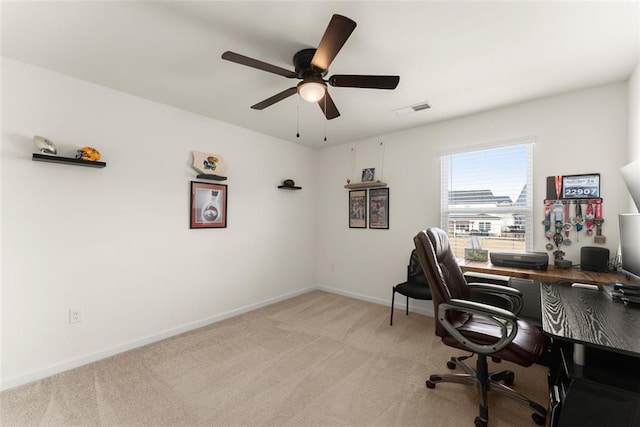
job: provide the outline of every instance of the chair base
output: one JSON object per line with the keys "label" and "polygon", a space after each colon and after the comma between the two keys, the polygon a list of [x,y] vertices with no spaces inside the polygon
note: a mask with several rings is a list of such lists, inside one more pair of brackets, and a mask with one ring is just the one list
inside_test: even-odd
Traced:
{"label": "chair base", "polygon": [[512,371],[505,370],[489,373],[487,367],[487,356],[482,355],[478,355],[477,366],[475,370],[464,361],[464,360],[471,356],[453,357],[446,365],[451,369],[461,368],[465,373],[455,374],[451,374],[431,375],[426,382],[426,386],[431,389],[435,388],[436,384],[443,382],[449,382],[477,386],[480,398],[479,412],[479,416],[474,420],[476,427],[483,427],[487,425],[488,419],[488,406],[487,395],[489,391],[506,396],[522,404],[527,406],[535,411],[531,417],[535,423],[542,426],[546,425],[546,419],[547,411],[543,406],[521,394],[509,387],[514,382],[515,376]]}

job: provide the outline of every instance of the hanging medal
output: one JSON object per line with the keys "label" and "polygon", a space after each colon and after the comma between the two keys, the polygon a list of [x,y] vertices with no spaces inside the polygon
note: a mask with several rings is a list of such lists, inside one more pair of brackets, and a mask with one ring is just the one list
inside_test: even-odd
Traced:
{"label": "hanging medal", "polygon": [[555,228],[555,234],[553,235],[553,239],[555,243],[557,249],[562,243],[564,238],[561,233],[563,226],[563,206],[560,200],[560,196],[562,185],[562,176],[555,176],[556,201],[553,205],[552,210],[554,220]]}
{"label": "hanging medal", "polygon": [[584,219],[582,212],[581,204],[580,200],[576,200],[576,206],[575,210],[576,216],[572,219],[572,223],[573,223],[576,229],[576,241],[579,242],[579,234],[582,229],[583,229]]}
{"label": "hanging medal", "polygon": [[552,212],[554,220],[555,228],[555,232],[553,236],[554,243],[555,243],[557,249],[562,244],[564,239],[562,235],[563,227],[563,204],[559,200],[554,203],[552,208]]}
{"label": "hanging medal", "polygon": [[570,237],[570,230],[574,227],[570,220],[570,201],[567,200],[564,205],[564,224],[563,222],[564,238],[563,243],[568,246],[572,244]]}
{"label": "hanging medal", "polygon": [[594,238],[594,243],[602,243],[602,244],[606,242],[606,237],[602,235],[602,224],[604,220],[602,216],[602,199],[596,199],[595,204],[596,202],[595,209],[595,217],[594,222],[596,226],[596,235]]}
{"label": "hanging medal", "polygon": [[587,236],[592,236],[593,234],[594,218],[595,218],[593,208],[593,200],[588,200],[587,203],[586,213],[585,216],[585,220],[587,228]]}
{"label": "hanging medal", "polygon": [[554,246],[550,243],[554,233],[551,230],[551,200],[545,200],[545,220],[541,223],[544,224],[545,236],[549,242],[545,245],[547,250],[552,250]]}

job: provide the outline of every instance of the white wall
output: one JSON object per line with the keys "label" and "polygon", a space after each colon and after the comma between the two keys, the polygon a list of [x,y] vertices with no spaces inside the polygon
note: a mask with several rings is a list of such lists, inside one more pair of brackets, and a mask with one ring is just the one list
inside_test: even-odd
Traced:
{"label": "white wall", "polygon": [[[389,301],[392,286],[404,280],[413,237],[419,230],[440,224],[440,171],[439,156],[442,150],[531,136],[536,138],[534,154],[534,250],[546,252],[543,225],[546,176],[588,173],[600,173],[604,218],[603,233],[607,238],[606,246],[614,256],[618,245],[617,212],[627,211],[627,200],[619,168],[628,162],[627,151],[627,83],[620,83],[529,102],[342,146],[324,148],[319,159],[319,208],[317,277],[320,285],[380,301]],[[380,141],[385,145],[382,180],[390,186],[390,230],[349,229],[347,221],[348,190],[343,188],[344,180],[358,174],[362,167],[370,166],[380,149]],[[568,259],[579,263],[579,245],[564,248]],[[583,232],[580,241],[581,245],[594,244]],[[350,161],[352,147],[358,154],[355,162]],[[428,311],[429,303],[415,305]],[[429,114],[428,110],[415,114]]]}
{"label": "white wall", "polygon": [[629,90],[628,94],[629,102],[629,157],[630,161],[640,159],[640,64],[639,62],[629,80],[628,86]]}
{"label": "white wall", "polygon": [[[177,332],[304,290],[315,284],[316,227],[316,151],[11,60],[2,59],[2,375],[3,387],[9,387]],[[228,163],[228,228],[222,229],[189,230],[189,183],[198,173],[190,167],[192,150],[222,154]],[[99,169],[31,161],[34,135],[44,135],[57,145],[59,155],[73,157],[76,149],[86,144],[98,148],[108,167]],[[277,186],[285,178],[293,178],[303,191],[278,191]],[[82,323],[69,325],[67,319],[69,308],[82,308]]]}

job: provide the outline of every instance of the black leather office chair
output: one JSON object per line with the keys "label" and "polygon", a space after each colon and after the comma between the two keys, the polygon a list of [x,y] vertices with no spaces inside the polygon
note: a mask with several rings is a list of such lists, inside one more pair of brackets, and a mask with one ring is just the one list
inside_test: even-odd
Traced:
{"label": "black leather office chair", "polygon": [[[438,228],[431,228],[417,234],[414,238],[418,256],[431,290],[436,318],[436,333],[445,345],[477,353],[477,365],[475,370],[463,361],[468,357],[452,357],[447,366],[451,369],[461,367],[465,374],[453,374],[431,375],[425,384],[431,389],[441,382],[451,382],[474,385],[479,389],[479,416],[474,419],[476,427],[486,427],[488,420],[488,406],[487,395],[489,391],[504,395],[530,407],[534,412],[531,417],[537,425],[546,425],[546,408],[499,382],[511,385],[515,379],[512,371],[488,372],[487,357],[509,361],[526,367],[531,365],[541,357],[548,345],[548,340],[537,328],[518,318],[516,314],[522,306],[521,293],[513,288],[489,284],[467,284],[450,246],[447,234]],[[511,311],[470,300],[470,287],[490,293],[508,296],[511,302]]]}
{"label": "black leather office chair", "polygon": [[392,288],[392,297],[391,308],[390,325],[393,325],[394,304],[395,294],[397,292],[405,296],[406,296],[406,315],[409,315],[409,298],[424,300],[431,300],[431,292],[424,273],[421,266],[415,249],[413,249],[411,253],[409,263],[407,267],[407,281],[404,282],[397,285]]}

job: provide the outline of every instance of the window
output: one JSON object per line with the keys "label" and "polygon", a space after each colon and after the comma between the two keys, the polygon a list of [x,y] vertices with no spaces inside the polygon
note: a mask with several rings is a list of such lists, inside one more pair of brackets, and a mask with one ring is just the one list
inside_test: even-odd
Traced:
{"label": "window", "polygon": [[533,246],[533,190],[532,186],[533,138],[528,138],[484,148],[445,154],[441,158],[441,226],[449,235],[452,248],[458,258],[464,258],[464,249],[472,247],[471,239],[477,240],[483,249],[498,251],[531,251]]}
{"label": "window", "polygon": [[470,230],[470,225],[467,223],[463,223],[457,222],[455,225],[455,230],[459,233],[463,233],[461,234],[468,233]]}
{"label": "window", "polygon": [[491,230],[491,222],[480,222],[479,221],[478,226],[479,231],[484,232],[490,232]]}

